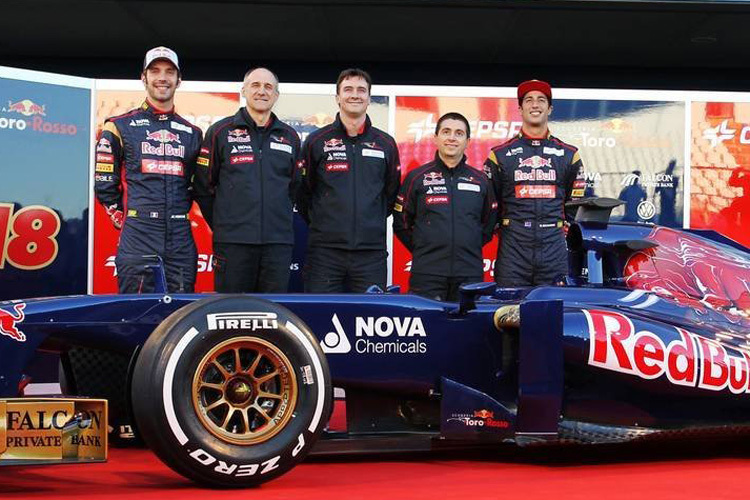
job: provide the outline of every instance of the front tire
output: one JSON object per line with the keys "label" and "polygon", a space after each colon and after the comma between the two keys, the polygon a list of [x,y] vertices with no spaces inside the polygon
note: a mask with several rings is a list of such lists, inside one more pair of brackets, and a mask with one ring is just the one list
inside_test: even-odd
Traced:
{"label": "front tire", "polygon": [[257,485],[285,473],[304,458],[328,421],[331,409],[332,393],[329,370],[317,340],[299,318],[284,307],[261,299],[244,296],[223,296],[197,301],[177,311],[164,320],[146,341],[135,366],[132,387],[133,408],[138,428],[149,447],[168,465],[180,474],[203,484],[220,487],[244,487]]}

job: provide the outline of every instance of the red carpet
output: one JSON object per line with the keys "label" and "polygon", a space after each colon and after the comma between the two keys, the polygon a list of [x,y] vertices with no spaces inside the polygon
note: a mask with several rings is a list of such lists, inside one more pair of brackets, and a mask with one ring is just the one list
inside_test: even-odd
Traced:
{"label": "red carpet", "polygon": [[703,498],[712,499],[748,499],[747,479],[750,473],[750,455],[722,457],[712,456],[692,459],[656,458],[647,450],[637,451],[641,461],[635,462],[629,455],[624,462],[618,449],[590,456],[589,448],[574,448],[575,457],[540,458],[539,450],[535,450],[536,458],[518,458],[518,454],[462,456],[455,460],[444,454],[437,459],[426,455],[408,460],[378,459],[350,461],[312,459],[278,479],[255,489],[245,491],[205,490],[198,488],[163,465],[149,451],[137,449],[113,449],[107,464],[72,465],[43,467],[0,467],[0,496],[3,500],[27,498],[64,499],[220,499],[257,498],[307,500],[360,499],[364,500],[421,499],[452,499],[469,500],[492,499],[583,499],[622,500]]}

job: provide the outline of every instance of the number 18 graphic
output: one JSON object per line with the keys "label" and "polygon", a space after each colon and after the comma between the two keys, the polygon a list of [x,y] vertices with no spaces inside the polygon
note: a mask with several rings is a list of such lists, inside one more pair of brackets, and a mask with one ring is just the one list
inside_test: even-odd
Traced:
{"label": "number 18 graphic", "polygon": [[5,267],[6,261],[15,268],[26,270],[33,270],[43,268],[51,264],[58,255],[58,243],[55,239],[61,227],[61,222],[57,214],[48,207],[37,205],[27,206],[14,213],[14,204],[0,203],[0,270]]}

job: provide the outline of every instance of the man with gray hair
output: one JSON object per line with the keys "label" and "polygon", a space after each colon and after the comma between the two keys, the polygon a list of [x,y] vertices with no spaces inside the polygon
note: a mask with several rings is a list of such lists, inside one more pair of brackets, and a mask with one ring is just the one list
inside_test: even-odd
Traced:
{"label": "man with gray hair", "polygon": [[221,120],[209,128],[199,154],[194,181],[194,195],[209,226],[213,231],[214,281],[216,291],[227,293],[282,293],[287,291],[294,240],[293,219],[293,205],[300,179],[298,174],[300,141],[295,130],[277,118],[271,110],[279,97],[279,80],[273,72],[265,68],[256,68],[246,72],[241,92],[247,104],[235,114]]}

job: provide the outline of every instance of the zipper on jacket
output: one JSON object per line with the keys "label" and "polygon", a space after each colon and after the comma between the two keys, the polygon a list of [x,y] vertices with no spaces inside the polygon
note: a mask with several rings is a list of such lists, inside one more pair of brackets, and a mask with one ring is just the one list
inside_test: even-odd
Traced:
{"label": "zipper on jacket", "polygon": [[257,164],[259,169],[260,183],[260,199],[261,197],[259,214],[260,218],[260,224],[259,239],[258,243],[262,244],[265,243],[264,234],[264,211],[265,207],[264,194],[264,180],[262,160],[263,146],[264,134],[258,134],[259,143],[258,152],[258,160]]}
{"label": "zipper on jacket", "polygon": [[451,215],[451,250],[449,272],[449,277],[454,277],[455,249],[455,212],[454,207],[455,203],[454,196],[454,185],[456,176],[455,175],[454,169],[449,169],[448,173],[450,177],[450,182],[448,183],[449,189],[449,203]]}
{"label": "zipper on jacket", "polygon": [[352,249],[357,249],[357,228],[356,224],[358,211],[357,208],[357,170],[356,166],[357,152],[357,145],[356,140],[352,144],[352,163],[351,167],[352,173],[352,181],[353,187],[352,191],[353,197],[352,231],[353,240],[352,243]]}

